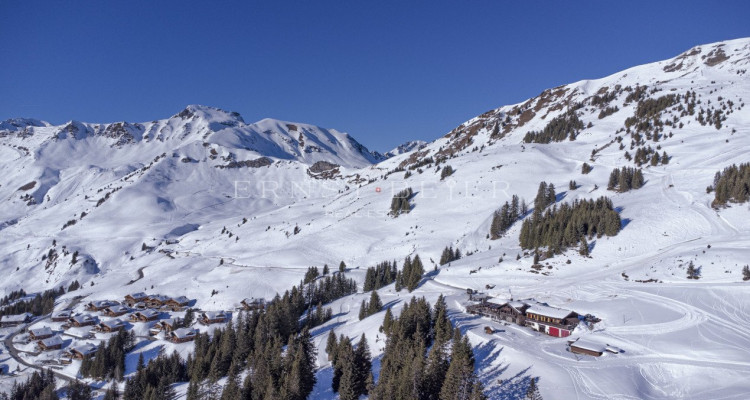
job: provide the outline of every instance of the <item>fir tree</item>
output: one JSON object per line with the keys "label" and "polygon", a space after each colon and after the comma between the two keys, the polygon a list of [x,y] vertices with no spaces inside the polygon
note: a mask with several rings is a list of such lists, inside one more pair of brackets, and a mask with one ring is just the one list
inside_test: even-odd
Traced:
{"label": "fir tree", "polygon": [[529,400],[542,400],[542,398],[536,383],[536,379],[532,378],[526,392],[526,399]]}
{"label": "fir tree", "polygon": [[746,265],[745,265],[742,270],[743,277],[743,281],[746,281],[750,280],[750,266]]}

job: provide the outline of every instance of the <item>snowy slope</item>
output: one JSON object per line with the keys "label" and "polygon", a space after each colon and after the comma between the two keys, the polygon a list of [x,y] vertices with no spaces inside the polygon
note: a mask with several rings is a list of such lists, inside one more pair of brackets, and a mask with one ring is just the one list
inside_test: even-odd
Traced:
{"label": "snowy slope", "polygon": [[[308,266],[346,262],[360,282],[367,266],[417,253],[431,270],[448,244],[472,255],[437,269],[415,293],[432,301],[441,293],[447,295],[452,318],[467,331],[476,348],[478,367],[491,398],[521,398],[531,377],[538,377],[544,398],[742,398],[750,389],[744,377],[750,370],[750,297],[740,271],[750,258],[748,204],[717,210],[710,207],[713,195],[705,192],[716,172],[731,164],[750,161],[750,112],[744,105],[750,98],[750,38],[695,47],[672,59],[635,67],[600,79],[583,81],[550,89],[525,102],[492,110],[468,121],[434,142],[382,161],[345,134],[304,124],[268,120],[246,125],[238,115],[207,107],[191,106],[169,119],[139,124],[88,124],[73,122],[58,127],[34,120],[11,120],[0,124],[0,194],[6,206],[0,213],[0,267],[7,277],[0,285],[7,292],[22,286],[29,292],[80,280],[92,298],[117,297],[139,290],[184,294],[206,309],[232,308],[244,297],[270,297],[298,282]],[[531,272],[532,258],[518,246],[519,222],[497,241],[487,238],[493,212],[515,193],[531,202],[541,181],[555,183],[561,202],[609,196],[625,223],[619,235],[592,240],[590,259],[573,250],[545,261],[543,273]],[[603,319],[594,331],[576,332],[592,342],[619,346],[626,352],[596,359],[565,352],[565,339],[550,338],[520,327],[502,325],[465,314],[466,288],[482,290],[489,284],[497,297],[532,298]],[[657,143],[651,138],[631,148],[634,136],[626,131],[626,121],[636,113],[638,102],[627,97],[640,89],[644,99],[695,92],[698,103],[694,114],[683,113],[676,103],[661,112],[662,129]],[[645,187],[621,194],[606,190],[609,173],[616,167],[635,166],[625,155],[648,145],[670,155],[669,164],[643,167]],[[383,313],[358,321],[359,294],[332,304],[341,316],[313,332],[322,344],[330,327],[354,337],[367,332],[375,356],[383,344],[369,333],[376,331]],[[551,120],[573,109],[585,126],[574,140],[540,144],[523,142],[527,132],[543,130]],[[393,194],[406,187],[414,189],[413,210],[396,218],[387,215]],[[396,312],[409,296],[390,287],[382,291],[383,303],[394,302]],[[723,110],[721,125],[699,123],[700,109]],[[685,270],[690,261],[701,267],[701,280],[687,280]],[[333,398],[323,381],[316,390],[316,398]],[[456,171],[443,180],[436,160]],[[322,378],[329,372],[322,348],[319,360]],[[491,335],[483,333],[485,324],[505,331]],[[584,161],[594,168],[588,175],[580,172]],[[70,263],[74,251],[79,250],[79,262]],[[618,110],[599,118],[606,107]],[[341,166],[316,165],[321,160]],[[572,179],[580,186],[568,191]]]}

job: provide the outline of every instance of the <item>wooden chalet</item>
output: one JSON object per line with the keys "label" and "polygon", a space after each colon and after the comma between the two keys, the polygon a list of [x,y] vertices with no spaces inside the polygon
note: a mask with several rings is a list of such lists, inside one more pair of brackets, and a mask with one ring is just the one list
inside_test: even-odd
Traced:
{"label": "wooden chalet", "polygon": [[241,301],[240,305],[242,310],[249,311],[263,310],[265,307],[265,299],[246,298]]}
{"label": "wooden chalet", "polygon": [[198,331],[192,328],[179,328],[169,333],[169,340],[174,343],[183,343],[195,340],[196,336],[198,335]]}
{"label": "wooden chalet", "polygon": [[485,316],[497,321],[505,321],[518,324],[523,325],[525,321],[525,311],[530,307],[527,303],[519,301],[506,301],[495,298],[488,298],[480,303],[467,306],[467,313]]}
{"label": "wooden chalet", "polygon": [[8,315],[0,316],[0,327],[15,326],[27,323],[32,321],[33,315],[27,312],[22,314],[12,315]]}
{"label": "wooden chalet", "polygon": [[76,359],[82,359],[87,356],[93,355],[97,350],[97,346],[91,343],[87,343],[82,345],[74,347],[75,348],[70,349],[69,353],[71,358]]}
{"label": "wooden chalet", "polygon": [[125,327],[125,322],[119,319],[109,320],[111,321],[100,322],[95,329],[99,332],[107,333],[116,332],[122,331]]}
{"label": "wooden chalet", "polygon": [[130,307],[134,307],[137,303],[145,302],[145,301],[148,297],[149,296],[142,292],[137,292],[139,293],[134,293],[126,295],[124,298],[124,303]]}
{"label": "wooden chalet", "polygon": [[87,314],[80,315],[74,316],[68,319],[68,327],[77,327],[90,326],[94,325],[98,322],[98,318],[95,316]]}
{"label": "wooden chalet", "polygon": [[49,338],[42,340],[37,341],[37,345],[40,351],[45,351],[58,350],[62,348],[63,342],[62,338],[59,336],[54,336]]}
{"label": "wooden chalet", "polygon": [[170,299],[170,297],[162,295],[158,295],[149,296],[145,301],[146,307],[154,309],[158,309],[165,305]]}
{"label": "wooden chalet", "polygon": [[52,314],[51,319],[51,321],[56,322],[64,322],[68,320],[72,315],[72,311],[70,310],[62,310]]}
{"label": "wooden chalet", "polygon": [[149,331],[150,335],[155,335],[161,332],[165,332],[166,335],[176,329],[183,324],[184,320],[183,318],[176,317],[174,318],[162,320],[156,323]]}
{"label": "wooden chalet", "polygon": [[94,312],[98,312],[103,310],[109,307],[119,305],[119,303],[115,301],[104,300],[102,301],[93,301],[86,304],[85,309],[87,311]]}
{"label": "wooden chalet", "polygon": [[154,321],[159,319],[159,312],[155,310],[147,309],[148,310],[138,311],[130,315],[129,320],[132,322],[145,322]]}
{"label": "wooden chalet", "polygon": [[171,298],[165,302],[166,303],[162,306],[167,308],[172,311],[181,311],[185,309],[189,304],[191,300],[184,296],[180,296],[175,298]]}
{"label": "wooden chalet", "polygon": [[50,327],[41,327],[43,328],[29,329],[29,339],[37,341],[49,338],[53,336],[54,334]]}
{"label": "wooden chalet", "polygon": [[213,324],[226,322],[228,316],[225,312],[221,311],[216,312],[210,311],[206,311],[201,314],[198,320],[201,324],[205,325],[209,325]]}
{"label": "wooden chalet", "polygon": [[552,307],[545,304],[535,304],[526,310],[526,325],[537,331],[556,337],[565,337],[570,336],[571,332],[575,328],[579,321],[579,316],[576,312]]}
{"label": "wooden chalet", "polygon": [[118,317],[126,314],[131,311],[130,310],[129,308],[123,305],[114,305],[116,306],[111,306],[106,308],[102,310],[102,314],[106,316],[113,317]]}
{"label": "wooden chalet", "polygon": [[602,355],[605,350],[605,346],[590,342],[578,339],[578,340],[569,342],[569,349],[572,353],[588,355],[598,357]]}

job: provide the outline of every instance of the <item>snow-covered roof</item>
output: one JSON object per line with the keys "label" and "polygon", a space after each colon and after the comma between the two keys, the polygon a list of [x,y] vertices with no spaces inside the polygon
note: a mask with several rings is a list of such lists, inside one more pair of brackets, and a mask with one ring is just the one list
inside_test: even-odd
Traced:
{"label": "snow-covered roof", "polygon": [[579,339],[571,344],[572,346],[586,350],[597,352],[605,352],[606,346],[586,340]]}
{"label": "snow-covered roof", "polygon": [[509,305],[514,308],[516,309],[520,309],[528,306],[529,305],[521,301],[509,301],[508,304]]}
{"label": "snow-covered roof", "polygon": [[93,344],[89,343],[85,343],[85,344],[74,347],[71,350],[71,352],[74,351],[79,353],[85,355],[93,354],[97,350],[97,346]]}
{"label": "snow-covered roof", "polygon": [[134,299],[143,299],[149,296],[142,292],[136,292],[138,293],[134,293],[126,295],[126,297],[130,297]]}
{"label": "snow-covered roof", "polygon": [[527,314],[531,313],[552,318],[557,319],[563,319],[569,316],[573,311],[552,307],[541,304],[535,304],[525,311]]}
{"label": "snow-covered roof", "polygon": [[76,316],[70,318],[74,321],[78,323],[82,323],[94,320],[96,320],[96,317],[88,314],[84,314]]}
{"label": "snow-covered roof", "polygon": [[189,337],[194,336],[198,333],[195,329],[191,328],[182,328],[174,330],[170,334],[170,335],[179,339],[183,339]]}
{"label": "snow-covered roof", "polygon": [[154,310],[148,309],[146,310],[140,311],[135,314],[137,314],[141,315],[147,318],[151,318],[159,315],[159,312]]}
{"label": "snow-covered roof", "polygon": [[32,329],[29,331],[32,335],[37,336],[43,336],[52,335],[52,331],[50,327],[44,327],[40,328]]}
{"label": "snow-covered roof", "polygon": [[54,312],[52,315],[53,318],[58,317],[69,317],[72,313],[72,311],[70,310],[62,310],[60,311]]}
{"label": "snow-covered roof", "polygon": [[54,336],[40,341],[43,345],[47,347],[51,347],[59,345],[62,345],[63,341],[61,337],[59,336]]}
{"label": "snow-covered roof", "polygon": [[33,316],[31,313],[25,312],[27,313],[12,315],[5,315],[0,318],[0,321],[5,322],[23,322],[32,317]]}
{"label": "snow-covered roof", "polygon": [[117,305],[119,304],[119,302],[108,300],[103,300],[99,301],[93,301],[87,304],[98,308],[104,308]]}
{"label": "snow-covered roof", "polygon": [[507,300],[502,299],[498,298],[491,297],[486,300],[489,303],[500,305],[503,305],[507,303]]}
{"label": "snow-covered roof", "polygon": [[184,304],[189,302],[191,300],[185,296],[178,296],[180,297],[172,298],[172,300],[173,300],[180,304]]}
{"label": "snow-covered roof", "polygon": [[208,319],[214,320],[212,319],[226,318],[226,314],[222,311],[207,311],[202,314]]}
{"label": "snow-covered roof", "polygon": [[150,296],[149,295],[149,300],[157,300],[161,302],[165,302],[171,299],[169,298],[171,297],[167,296],[158,294]]}
{"label": "snow-covered roof", "polygon": [[129,311],[129,308],[125,306],[121,305],[114,305],[116,306],[112,306],[108,307],[105,309],[106,311],[116,313],[125,312]]}
{"label": "snow-covered roof", "polygon": [[105,326],[111,328],[117,328],[125,325],[124,321],[123,321],[119,319],[115,319],[109,321],[101,322],[100,325]]}

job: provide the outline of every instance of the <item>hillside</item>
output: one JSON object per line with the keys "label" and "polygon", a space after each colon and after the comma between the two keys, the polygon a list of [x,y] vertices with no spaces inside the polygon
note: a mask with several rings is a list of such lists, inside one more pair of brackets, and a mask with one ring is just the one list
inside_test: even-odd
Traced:
{"label": "hillside", "polygon": [[[742,398],[750,389],[743,377],[750,371],[749,298],[741,270],[750,260],[748,203],[712,209],[714,175],[728,166],[750,162],[750,112],[745,105],[750,99],[750,38],[698,46],[668,60],[634,67],[600,79],[582,81],[549,89],[524,102],[487,111],[432,142],[394,149],[385,160],[346,134],[305,124],[266,120],[247,125],[238,114],[194,105],[167,119],[145,123],[90,124],[72,121],[60,126],[26,118],[0,122],[0,195],[6,202],[0,214],[0,269],[7,277],[0,286],[7,293],[22,287],[29,293],[80,281],[90,299],[119,298],[133,291],[180,293],[197,300],[197,308],[232,309],[245,297],[271,298],[298,283],[309,266],[336,266],[343,260],[361,284],[368,266],[418,253],[431,273],[414,293],[434,302],[440,293],[447,296],[451,319],[468,333],[476,352],[478,373],[491,398],[521,399],[530,378],[537,377],[544,398]],[[608,196],[622,221],[617,235],[589,236],[587,257],[574,246],[548,258],[544,247],[540,265],[534,266],[534,250],[520,248],[521,221],[516,221],[494,241],[490,234],[493,213],[516,194],[532,205],[541,181],[554,184],[557,205]],[[467,287],[502,298],[536,300],[602,318],[593,331],[578,329],[574,336],[623,349],[624,353],[593,358],[566,353],[564,340],[465,314]],[[358,321],[359,304],[368,294],[354,294],[331,304],[338,317],[313,332],[319,351],[319,377],[331,373],[323,351],[328,327],[354,338],[367,332],[374,357],[382,354],[382,338],[374,337],[384,313]],[[627,191],[607,189],[612,170],[625,166],[642,170],[643,187]],[[409,213],[389,215],[393,195],[409,186],[414,193]],[[396,315],[408,296],[391,285],[380,291]],[[460,249],[465,257],[442,266],[437,264],[445,247]],[[316,387],[316,398],[334,398],[324,381]],[[691,263],[699,269],[699,279],[688,279],[687,268]],[[503,332],[485,334],[486,324]]]}

